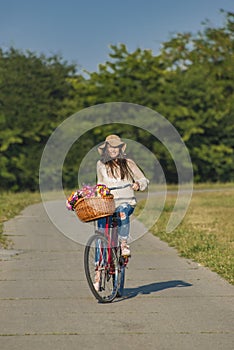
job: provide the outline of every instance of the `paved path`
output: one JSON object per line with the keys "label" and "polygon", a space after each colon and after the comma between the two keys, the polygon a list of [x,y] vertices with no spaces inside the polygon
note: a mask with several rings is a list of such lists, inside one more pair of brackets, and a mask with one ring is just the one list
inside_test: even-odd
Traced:
{"label": "paved path", "polygon": [[[18,251],[18,255],[0,254],[0,323],[0,350],[55,350],[92,349],[113,350],[117,349],[196,350],[232,350],[234,346],[234,305],[233,300],[234,288],[215,274],[193,262],[179,257],[175,250],[148,233],[132,244],[132,256],[127,273],[125,296],[110,304],[98,304],[89,291],[83,270],[83,255],[84,247],[63,236],[53,225],[48,218],[41,204],[37,204],[27,208],[20,216],[6,223],[5,231],[15,243],[14,249]],[[82,230],[83,225],[77,219],[77,230]],[[134,229],[138,229],[141,225],[137,225]]]}

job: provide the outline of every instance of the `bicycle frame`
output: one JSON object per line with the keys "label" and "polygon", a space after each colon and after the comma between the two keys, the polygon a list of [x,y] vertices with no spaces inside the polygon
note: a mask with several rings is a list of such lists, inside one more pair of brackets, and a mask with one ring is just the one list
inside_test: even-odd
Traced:
{"label": "bicycle frame", "polygon": [[[108,242],[108,249],[115,248],[117,253],[118,248],[121,250],[121,248],[119,244],[118,231],[117,214],[115,213],[111,216],[109,216],[104,219],[106,219],[105,226],[104,235]],[[124,263],[123,261],[125,268],[129,260],[127,256],[125,257],[123,257]],[[97,233],[101,233],[97,230],[96,231]],[[121,251],[120,252],[120,257],[121,255]],[[110,263],[109,260],[108,263]]]}

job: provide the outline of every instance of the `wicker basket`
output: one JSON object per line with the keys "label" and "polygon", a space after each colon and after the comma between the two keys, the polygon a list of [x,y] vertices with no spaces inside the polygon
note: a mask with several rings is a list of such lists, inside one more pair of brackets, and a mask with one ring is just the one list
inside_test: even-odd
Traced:
{"label": "wicker basket", "polygon": [[78,217],[81,221],[86,222],[92,221],[97,219],[103,217],[109,216],[113,214],[115,210],[114,196],[113,195],[109,195],[109,196],[103,198],[99,197],[81,198],[79,199],[75,205],[75,210]]}

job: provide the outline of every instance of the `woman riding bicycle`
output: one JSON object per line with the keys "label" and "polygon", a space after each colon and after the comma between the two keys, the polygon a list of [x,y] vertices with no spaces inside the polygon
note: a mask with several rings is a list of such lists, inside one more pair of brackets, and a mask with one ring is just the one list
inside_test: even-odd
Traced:
{"label": "woman riding bicycle", "polygon": [[[117,216],[118,230],[119,239],[121,243],[122,255],[127,256],[131,256],[128,244],[130,225],[129,217],[133,212],[136,205],[136,199],[133,191],[145,190],[147,188],[149,181],[142,172],[133,160],[126,158],[125,151],[126,145],[118,135],[108,135],[106,138],[104,143],[98,147],[98,151],[102,158],[97,163],[97,179],[98,183],[101,183],[112,189],[111,191],[114,196]],[[98,224],[99,230],[104,230],[106,220],[103,218],[98,220]]]}

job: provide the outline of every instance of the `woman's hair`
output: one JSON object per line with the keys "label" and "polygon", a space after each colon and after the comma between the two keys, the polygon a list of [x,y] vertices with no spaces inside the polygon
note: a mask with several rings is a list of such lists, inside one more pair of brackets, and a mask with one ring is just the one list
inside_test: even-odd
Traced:
{"label": "woman's hair", "polygon": [[133,174],[129,166],[127,161],[126,156],[123,152],[121,147],[119,147],[119,154],[117,158],[116,159],[112,159],[109,154],[109,153],[106,146],[103,150],[102,157],[101,155],[101,160],[106,166],[110,171],[111,175],[115,178],[116,178],[116,170],[119,165],[121,179],[128,179],[133,180]]}

